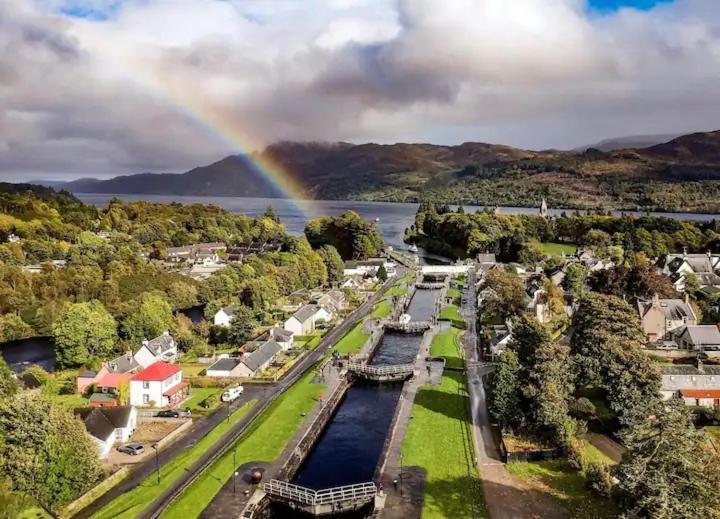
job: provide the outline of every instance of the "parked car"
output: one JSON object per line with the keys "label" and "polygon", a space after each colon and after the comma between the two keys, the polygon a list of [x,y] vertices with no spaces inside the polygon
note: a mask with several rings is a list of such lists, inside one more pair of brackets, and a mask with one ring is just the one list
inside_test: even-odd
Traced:
{"label": "parked car", "polygon": [[242,394],[244,390],[243,386],[236,386],[228,388],[222,395],[220,399],[224,402],[231,402],[238,398]]}
{"label": "parked car", "polygon": [[145,449],[141,444],[132,442],[134,443],[129,443],[121,446],[117,448],[118,451],[126,454],[133,455],[139,455],[144,453]]}
{"label": "parked car", "polygon": [[177,410],[161,410],[154,416],[158,417],[169,418],[173,418],[186,417],[190,415],[190,412],[186,410],[179,411]]}

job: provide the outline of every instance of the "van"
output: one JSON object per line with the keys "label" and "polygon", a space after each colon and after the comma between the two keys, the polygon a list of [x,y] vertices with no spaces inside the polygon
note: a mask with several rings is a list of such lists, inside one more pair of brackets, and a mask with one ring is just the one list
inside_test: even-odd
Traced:
{"label": "van", "polygon": [[237,386],[229,388],[222,394],[221,398],[222,402],[231,402],[238,398],[242,394],[244,390],[243,386]]}

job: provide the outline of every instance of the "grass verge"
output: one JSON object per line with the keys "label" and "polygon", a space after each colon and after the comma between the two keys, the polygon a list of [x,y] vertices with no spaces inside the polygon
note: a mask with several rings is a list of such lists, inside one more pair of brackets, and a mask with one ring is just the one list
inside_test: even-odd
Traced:
{"label": "grass verge", "polygon": [[370,335],[363,331],[364,324],[362,321],[357,324],[340,339],[334,347],[335,351],[342,354],[355,354],[359,352],[370,336]]}
{"label": "grass verge", "polygon": [[462,368],[464,365],[464,360],[462,352],[462,348],[459,343],[461,335],[463,331],[455,327],[450,327],[448,331],[436,334],[433,338],[430,348],[430,355],[436,357],[444,357],[446,361],[446,367],[457,368]]}
{"label": "grass verge", "polygon": [[232,426],[245,416],[256,402],[252,400],[232,413],[229,420],[224,420],[192,447],[163,465],[160,470],[161,480],[158,486],[155,473],[148,477],[134,489],[120,496],[109,503],[93,515],[93,519],[128,519],[136,517],[139,513],[166,489],[191,465],[208,449],[225,435]]}
{"label": "grass verge", "polygon": [[389,302],[385,301],[381,301],[373,307],[373,311],[370,315],[371,318],[382,319],[388,317],[392,311],[392,306]]}
{"label": "grass verge", "polygon": [[566,506],[572,518],[583,519],[610,518],[617,517],[618,511],[611,501],[595,496],[585,488],[585,480],[582,474],[574,470],[566,460],[553,460],[549,461],[529,462],[514,462],[507,465],[509,472],[518,477],[529,482],[539,490],[549,494]]}
{"label": "grass verge", "polygon": [[452,304],[446,306],[442,308],[440,312],[439,319],[443,320],[458,321],[462,321],[463,319],[460,313],[458,305]]}
{"label": "grass verge", "polygon": [[489,517],[484,502],[483,493],[475,462],[470,426],[469,405],[468,397],[463,374],[448,372],[442,376],[442,383],[438,386],[424,386],[417,393],[412,410],[412,417],[402,444],[403,463],[405,467],[416,466],[425,470],[426,476],[422,514],[423,519],[451,518],[455,519]]}
{"label": "grass verge", "polygon": [[[189,409],[194,412],[204,414],[209,412],[216,408],[221,404],[220,400],[220,396],[223,390],[219,388],[210,388],[192,387],[190,391],[190,398],[182,404],[182,409]],[[207,408],[200,406],[201,403],[213,394],[217,395],[217,401],[212,408]]]}
{"label": "grass verge", "polygon": [[[327,389],[325,385],[312,383],[315,373],[313,369],[305,375],[289,389],[279,397],[254,421],[252,425],[234,445],[238,466],[250,462],[272,462],[281,454],[286,444],[295,434],[305,419],[302,415],[310,412],[317,402],[318,397]],[[232,450],[214,463],[175,501],[160,516],[165,519],[198,517],[234,472]]]}

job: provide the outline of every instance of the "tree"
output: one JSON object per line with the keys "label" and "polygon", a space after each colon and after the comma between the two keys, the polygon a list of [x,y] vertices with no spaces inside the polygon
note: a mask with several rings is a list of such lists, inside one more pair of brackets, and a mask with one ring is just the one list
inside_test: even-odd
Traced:
{"label": "tree", "polygon": [[13,396],[17,391],[17,384],[12,371],[2,356],[0,356],[0,401]]}
{"label": "tree", "polygon": [[493,384],[490,401],[490,411],[499,424],[504,428],[510,428],[520,422],[520,386],[519,373],[520,367],[515,352],[509,350],[500,354],[498,361],[498,367],[493,378]]}
{"label": "tree", "polygon": [[626,435],[625,440],[628,450],[617,472],[618,485],[628,514],[633,517],[660,519],[689,518],[687,519],[717,517],[720,506],[720,459],[710,446],[703,432],[695,429],[682,399],[673,399],[658,407]]}
{"label": "tree", "polygon": [[117,386],[117,395],[118,401],[120,405],[128,405],[130,397],[130,392],[129,381],[125,380],[121,380]]}
{"label": "tree", "polygon": [[228,339],[235,344],[241,344],[253,337],[254,331],[258,324],[251,309],[244,305],[240,305],[235,307],[235,312],[230,323],[230,327],[228,331]]}
{"label": "tree", "polygon": [[31,326],[24,322],[22,318],[15,314],[8,314],[0,316],[0,342],[7,342],[25,338],[33,335],[33,330]]}
{"label": "tree", "polygon": [[700,282],[696,274],[692,273],[686,273],[684,278],[685,284],[685,291],[690,295],[694,297],[700,290]]}
{"label": "tree", "polygon": [[383,282],[387,281],[388,277],[388,273],[384,265],[381,265],[378,269],[377,273],[377,277],[379,281]]}
{"label": "tree", "polygon": [[527,298],[522,281],[518,275],[501,269],[492,269],[487,275],[485,280],[484,287],[492,289],[494,293],[486,302],[484,312],[492,315],[496,315],[504,319],[512,317],[523,311],[527,303]]}
{"label": "tree", "polygon": [[566,269],[562,284],[563,289],[577,297],[583,292],[586,278],[587,276],[587,270],[583,265],[574,263],[569,265]]}
{"label": "tree", "polygon": [[533,239],[528,241],[523,244],[518,256],[518,261],[525,265],[533,265],[542,261],[545,257],[542,245],[538,240]]}
{"label": "tree", "polygon": [[340,255],[335,247],[331,245],[324,245],[317,250],[327,269],[328,282],[331,284],[336,284],[341,282],[343,278],[344,267],[344,263]]}
{"label": "tree", "polygon": [[335,217],[323,217],[311,220],[305,226],[305,236],[314,249],[329,244],[335,247],[343,259],[363,259],[379,255],[383,246],[383,240],[377,228],[373,223],[365,221],[359,214],[352,210]]}
{"label": "tree", "polygon": [[173,317],[170,305],[163,295],[156,293],[145,293],[141,298],[140,304],[123,322],[123,328],[128,337],[132,340],[138,342],[144,339],[151,339],[161,334],[171,326]]}
{"label": "tree", "polygon": [[115,320],[98,300],[89,302],[70,304],[61,315],[53,327],[57,363],[60,368],[82,365],[89,361],[90,357],[105,357],[111,353],[117,340],[117,325]]}
{"label": "tree", "polygon": [[10,477],[16,490],[27,493],[48,509],[57,511],[93,487],[102,474],[102,468],[97,458],[97,448],[80,421],[76,419],[70,411],[60,406],[53,406],[50,401],[43,398],[23,395],[0,402],[0,445],[0,472]]}

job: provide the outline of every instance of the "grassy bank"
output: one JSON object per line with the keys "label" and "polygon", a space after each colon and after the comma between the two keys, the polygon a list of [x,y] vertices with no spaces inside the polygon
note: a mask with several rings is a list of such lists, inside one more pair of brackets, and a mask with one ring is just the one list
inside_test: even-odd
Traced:
{"label": "grassy bank", "polygon": [[442,320],[458,321],[462,321],[463,319],[460,313],[458,305],[453,304],[443,307],[440,311],[439,318]]}
{"label": "grassy bank", "polygon": [[[250,462],[272,462],[281,454],[286,444],[296,433],[305,419],[303,414],[310,412],[316,404],[319,396],[326,390],[326,386],[321,384],[311,384],[315,374],[314,370],[308,373],[277,399],[255,420],[253,424],[234,445],[238,466]],[[234,472],[232,452],[228,452],[209,467],[161,516],[165,519],[198,517]]]}
{"label": "grassy bank", "polygon": [[224,420],[191,448],[176,457],[161,467],[161,480],[158,486],[154,473],[132,490],[120,496],[109,503],[93,515],[93,519],[130,519],[135,517],[148,505],[164,491],[175,481],[207,450],[227,433],[231,427],[244,417],[256,402],[251,401],[232,413],[229,420]]}
{"label": "grassy bank", "polygon": [[370,313],[371,318],[382,319],[387,318],[391,314],[392,310],[392,306],[389,302],[384,300],[374,306],[371,315]]}
{"label": "grassy bank", "polygon": [[409,424],[402,445],[403,462],[406,467],[417,466],[426,470],[426,481],[422,512],[422,519],[438,519],[451,517],[455,519],[488,517],[483,498],[483,494],[475,463],[470,426],[469,403],[463,374],[449,372],[443,375],[441,386],[425,386],[418,391],[412,409],[412,419]]}
{"label": "grassy bank", "polygon": [[363,331],[364,324],[362,321],[358,323],[339,340],[333,349],[342,354],[355,354],[359,352],[369,337],[371,336]]}
{"label": "grassy bank", "polygon": [[464,360],[460,343],[460,337],[463,331],[455,327],[450,327],[447,332],[436,334],[433,338],[430,349],[430,354],[435,357],[444,357],[446,360],[446,367],[461,368],[464,366]]}

